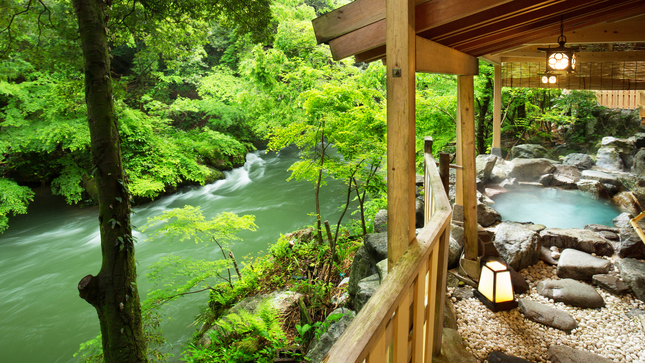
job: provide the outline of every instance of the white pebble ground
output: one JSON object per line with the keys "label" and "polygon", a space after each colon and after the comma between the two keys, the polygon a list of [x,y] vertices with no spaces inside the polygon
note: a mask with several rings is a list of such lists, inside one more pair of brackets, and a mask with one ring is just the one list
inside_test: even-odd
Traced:
{"label": "white pebble ground", "polygon": [[467,348],[479,362],[486,362],[486,358],[491,351],[499,351],[535,362],[547,362],[547,350],[550,345],[566,345],[576,349],[589,351],[617,362],[645,363],[645,330],[638,319],[629,317],[625,314],[634,308],[645,309],[645,303],[637,299],[631,293],[618,297],[600,288],[596,288],[605,301],[606,307],[599,309],[586,309],[569,306],[559,302],[555,302],[538,294],[536,288],[538,282],[547,279],[558,279],[555,266],[550,266],[541,261],[535,265],[519,272],[529,282],[530,290],[524,294],[516,295],[516,298],[528,299],[567,311],[578,321],[578,328],[573,330],[571,334],[530,321],[522,316],[518,309],[495,313],[489,310],[476,298],[470,298],[459,301],[451,297],[455,288],[448,288],[448,294],[453,300],[457,314],[458,330]]}

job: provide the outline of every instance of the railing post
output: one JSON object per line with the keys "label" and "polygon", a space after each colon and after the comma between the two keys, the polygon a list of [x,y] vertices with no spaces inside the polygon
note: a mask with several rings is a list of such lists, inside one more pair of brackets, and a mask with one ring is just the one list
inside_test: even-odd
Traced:
{"label": "railing post", "polygon": [[449,199],[449,170],[450,158],[450,154],[441,152],[439,156],[439,172],[445,192]]}
{"label": "railing post", "polygon": [[433,140],[434,139],[430,136],[425,136],[424,139],[424,152],[427,154],[432,154]]}

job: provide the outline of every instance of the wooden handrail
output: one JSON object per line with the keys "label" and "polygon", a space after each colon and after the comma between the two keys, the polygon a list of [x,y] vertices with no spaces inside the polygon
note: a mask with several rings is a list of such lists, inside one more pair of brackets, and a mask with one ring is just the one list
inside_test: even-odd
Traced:
{"label": "wooden handrail", "polygon": [[436,355],[440,354],[443,319],[443,310],[445,295],[449,237],[452,210],[434,159],[426,147],[425,160],[425,187],[426,209],[425,226],[390,272],[374,294],[363,307],[350,325],[331,349],[323,361],[329,363],[357,363],[365,361],[369,363],[387,362],[387,349],[391,345],[393,362],[398,363],[409,363],[432,362],[424,356],[429,354]]}
{"label": "wooden handrail", "polygon": [[641,219],[645,217],[645,212],[641,212],[639,215],[631,219],[630,218],[630,223],[639,236],[642,242],[645,243],[645,235],[642,230],[638,224],[638,223]]}

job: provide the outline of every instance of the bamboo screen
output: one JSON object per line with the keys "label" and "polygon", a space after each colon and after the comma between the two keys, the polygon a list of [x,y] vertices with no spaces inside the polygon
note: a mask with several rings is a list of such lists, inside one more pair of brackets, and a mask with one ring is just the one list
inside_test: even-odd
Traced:
{"label": "bamboo screen", "polygon": [[645,90],[645,61],[633,61],[631,62],[595,62],[581,63],[577,72],[573,74],[558,75],[556,84],[544,84],[540,81],[545,70],[545,62],[523,63],[518,62],[502,63],[502,87],[554,88],[586,90]]}

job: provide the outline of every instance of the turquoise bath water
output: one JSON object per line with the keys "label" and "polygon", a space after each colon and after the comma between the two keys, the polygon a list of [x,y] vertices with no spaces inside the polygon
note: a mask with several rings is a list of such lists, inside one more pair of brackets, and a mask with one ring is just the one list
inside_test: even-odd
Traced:
{"label": "turquoise bath water", "polygon": [[491,206],[500,213],[503,220],[522,222],[531,222],[544,225],[551,228],[582,228],[588,224],[599,224],[613,227],[612,220],[621,213],[610,201],[601,199],[597,200],[577,190],[565,190],[550,188],[528,187],[523,188],[498,195],[493,198],[495,204]]}

